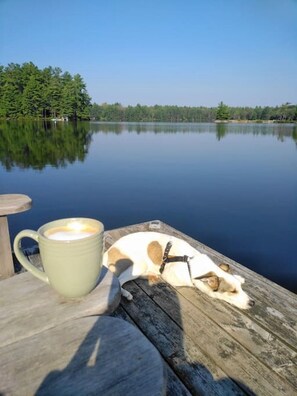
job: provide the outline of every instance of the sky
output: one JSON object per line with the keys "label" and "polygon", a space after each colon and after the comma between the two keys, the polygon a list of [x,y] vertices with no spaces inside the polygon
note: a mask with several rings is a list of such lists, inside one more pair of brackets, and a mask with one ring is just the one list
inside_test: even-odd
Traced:
{"label": "sky", "polygon": [[0,0],[0,64],[6,66],[10,63],[32,62],[41,69],[49,66],[58,67],[73,74],[80,74],[86,84],[88,92],[94,103],[120,103],[124,105],[164,105],[216,107],[221,100],[229,106],[276,106],[288,102],[297,104],[297,0],[95,0]]}

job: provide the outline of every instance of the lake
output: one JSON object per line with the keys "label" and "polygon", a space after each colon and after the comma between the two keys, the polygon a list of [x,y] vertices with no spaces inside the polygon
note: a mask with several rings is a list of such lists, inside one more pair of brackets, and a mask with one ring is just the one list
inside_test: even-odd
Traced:
{"label": "lake", "polygon": [[297,293],[297,125],[279,124],[232,124],[108,123],[84,122],[79,123],[25,122],[0,122],[0,193],[25,193],[33,199],[32,210],[9,217],[11,239],[23,228],[37,229],[44,223],[58,218],[82,216],[100,219],[108,229],[155,219],[160,219],[249,268]]}

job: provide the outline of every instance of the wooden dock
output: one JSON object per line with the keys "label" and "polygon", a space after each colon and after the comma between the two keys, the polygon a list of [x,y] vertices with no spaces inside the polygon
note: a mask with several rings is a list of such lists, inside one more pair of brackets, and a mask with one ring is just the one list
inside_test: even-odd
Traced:
{"label": "wooden dock", "polygon": [[[133,232],[154,230],[184,239],[199,251],[208,255],[217,263],[226,262],[238,274],[244,277],[246,281],[243,287],[256,302],[250,310],[240,310],[222,301],[211,299],[195,288],[181,287],[175,288],[160,280],[152,284],[147,280],[138,279],[127,283],[124,287],[133,294],[134,299],[129,302],[122,298],[120,305],[112,315],[125,320],[136,326],[143,334],[159,351],[163,359],[167,374],[167,396],[194,395],[220,396],[241,395],[265,395],[269,396],[288,395],[297,395],[297,295],[294,294],[162,222],[159,222],[159,229],[153,229],[154,222],[147,222],[105,232],[107,248],[121,237]],[[31,256],[31,261],[38,265],[39,255]],[[15,291],[21,291],[21,284]]]}
{"label": "wooden dock", "polygon": [[[156,231],[172,235],[186,240],[195,248],[208,255],[217,263],[227,262],[235,272],[247,279],[243,287],[256,302],[255,306],[249,310],[240,310],[226,303],[209,298],[196,289],[183,287],[175,288],[161,281],[150,285],[147,280],[130,281],[124,287],[134,295],[133,301],[129,302],[122,298],[120,306],[114,314],[134,324],[156,346],[164,360],[167,370],[168,380],[167,395],[265,395],[269,396],[280,395],[297,395],[297,295],[296,295],[171,227],[160,221],[160,229]],[[106,232],[106,248],[123,236],[133,232],[150,230],[150,223],[143,223]]]}

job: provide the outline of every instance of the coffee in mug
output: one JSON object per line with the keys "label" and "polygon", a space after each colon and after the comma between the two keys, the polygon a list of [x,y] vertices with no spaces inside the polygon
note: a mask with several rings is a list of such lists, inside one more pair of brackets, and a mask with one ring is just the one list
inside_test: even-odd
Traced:
{"label": "coffee in mug", "polygon": [[[22,265],[35,276],[41,280],[51,285],[57,292],[66,297],[75,298],[84,296],[94,289],[98,281],[102,266],[102,261],[104,249],[104,227],[101,222],[93,219],[83,218],[68,218],[54,221],[46,224],[39,228],[37,232],[32,230],[25,230],[20,232],[16,237],[14,241],[14,251],[17,258]],[[25,236],[33,239],[38,242],[42,264],[44,268],[44,273],[32,265],[23,253],[21,249],[21,241]]]}
{"label": "coffee in mug", "polygon": [[64,241],[71,240],[81,239],[94,234],[95,232],[96,234],[96,228],[89,227],[85,227],[81,228],[79,223],[77,224],[75,223],[70,226],[60,227],[55,227],[48,230],[44,233],[45,237],[49,239],[56,240]]}

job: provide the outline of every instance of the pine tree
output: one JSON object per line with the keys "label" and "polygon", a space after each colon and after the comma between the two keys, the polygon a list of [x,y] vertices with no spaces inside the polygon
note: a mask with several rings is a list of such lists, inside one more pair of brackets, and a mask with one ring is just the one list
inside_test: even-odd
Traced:
{"label": "pine tree", "polygon": [[228,106],[226,105],[221,101],[218,106],[216,114],[216,119],[224,121],[229,119],[230,118],[230,114]]}
{"label": "pine tree", "polygon": [[27,116],[38,117],[42,117],[43,113],[44,105],[44,93],[42,85],[40,81],[40,76],[36,75],[31,76],[24,90],[23,95],[23,107],[22,105],[23,110],[23,114]]}

